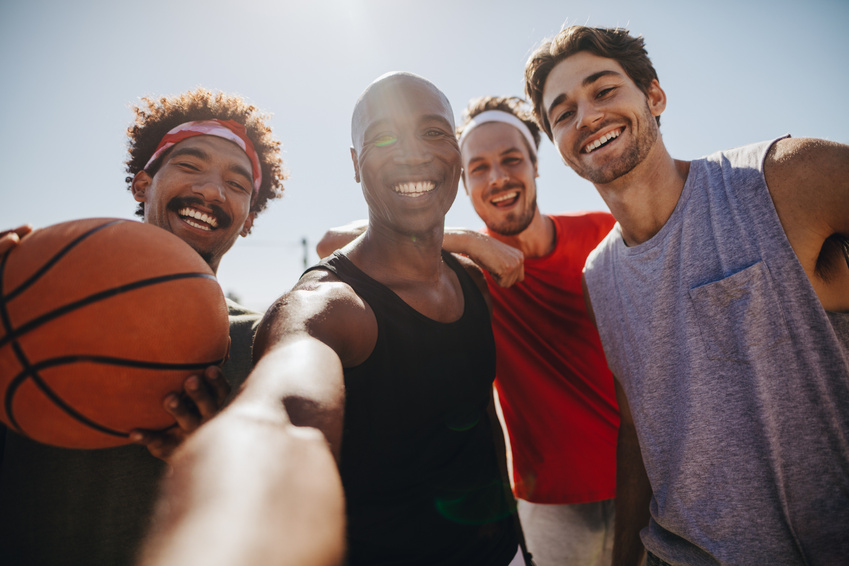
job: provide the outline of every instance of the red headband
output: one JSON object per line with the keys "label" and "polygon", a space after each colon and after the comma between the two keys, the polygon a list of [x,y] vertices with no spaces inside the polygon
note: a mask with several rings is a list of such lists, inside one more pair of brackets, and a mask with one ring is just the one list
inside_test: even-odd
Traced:
{"label": "red headband", "polygon": [[255,201],[258,194],[261,182],[261,170],[258,156],[251,141],[248,137],[245,126],[233,120],[213,120],[186,122],[170,130],[162,139],[151,157],[145,165],[145,169],[169,148],[182,141],[191,137],[202,135],[210,135],[219,137],[235,143],[246,153],[252,163],[252,172],[253,188],[251,202]]}

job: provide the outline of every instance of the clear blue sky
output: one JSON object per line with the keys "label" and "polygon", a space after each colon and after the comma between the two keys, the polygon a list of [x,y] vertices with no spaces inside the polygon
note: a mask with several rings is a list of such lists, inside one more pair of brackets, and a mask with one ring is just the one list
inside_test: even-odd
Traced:
{"label": "clear blue sky", "polygon": [[[295,282],[302,268],[301,238],[309,239],[311,264],[314,244],[326,228],[367,214],[350,162],[350,113],[359,92],[376,77],[390,70],[409,70],[433,80],[452,101],[457,119],[469,98],[489,94],[522,95],[524,61],[542,38],[556,34],[563,22],[624,27],[643,36],[669,100],[661,131],[673,157],[691,159],[717,150],[791,133],[849,143],[849,34],[849,4],[846,0],[770,1],[715,0],[711,2],[598,0],[507,1],[447,0],[243,0],[237,3],[217,0],[79,1],[0,0],[0,172],[0,228],[29,222],[39,227],[79,217],[132,217],[135,205],[124,183],[125,130],[132,117],[129,107],[142,95],[168,95],[201,86],[241,94],[273,116],[271,123],[284,148],[289,178],[285,195],[258,218],[252,235],[238,242],[221,263],[219,278],[225,290],[239,295],[247,305],[262,309]],[[546,139],[540,157],[539,194],[543,211],[605,208],[592,186],[565,168]],[[480,224],[461,188],[447,223],[475,227]]]}

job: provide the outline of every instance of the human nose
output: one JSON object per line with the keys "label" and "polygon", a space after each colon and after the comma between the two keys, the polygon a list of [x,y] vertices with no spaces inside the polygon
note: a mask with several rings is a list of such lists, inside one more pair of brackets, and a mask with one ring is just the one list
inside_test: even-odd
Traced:
{"label": "human nose", "polygon": [[489,182],[490,186],[497,186],[504,183],[509,177],[506,171],[504,171],[499,165],[495,165],[491,167],[489,177]]}
{"label": "human nose", "polygon": [[432,159],[432,154],[427,146],[419,140],[414,138],[399,138],[394,156],[396,162],[407,165],[425,163]]}
{"label": "human nose", "polygon": [[223,179],[216,175],[206,175],[193,185],[193,191],[209,202],[213,202],[217,201],[222,202],[225,200],[225,188]]}
{"label": "human nose", "polygon": [[603,113],[597,106],[588,102],[579,105],[576,123],[576,127],[579,131],[584,128],[591,128],[602,119]]}

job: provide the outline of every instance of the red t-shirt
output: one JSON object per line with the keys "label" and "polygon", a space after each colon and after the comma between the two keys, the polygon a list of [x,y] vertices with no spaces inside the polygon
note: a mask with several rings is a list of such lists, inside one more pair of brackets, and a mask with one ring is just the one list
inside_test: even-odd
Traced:
{"label": "red t-shirt", "polygon": [[511,444],[516,497],[533,502],[562,504],[582,503],[612,498],[615,494],[615,455],[619,418],[612,375],[607,366],[598,334],[587,314],[581,286],[581,274],[587,256],[607,234],[616,221],[607,212],[579,212],[549,216],[555,221],[556,246],[547,257],[525,259],[523,281],[507,289],[500,287],[486,273],[493,302],[493,326],[497,356],[497,388]]}

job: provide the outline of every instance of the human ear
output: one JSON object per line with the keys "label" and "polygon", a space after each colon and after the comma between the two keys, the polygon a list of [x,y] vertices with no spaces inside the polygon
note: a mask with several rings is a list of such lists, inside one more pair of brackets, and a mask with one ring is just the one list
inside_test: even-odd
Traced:
{"label": "human ear", "polygon": [[358,156],[355,148],[351,147],[350,149],[352,161],[353,163],[355,175],[355,180],[358,184],[361,182],[360,177],[358,161]]}
{"label": "human ear", "polygon": [[147,188],[151,185],[152,179],[146,171],[142,170],[137,173],[134,177],[131,186],[131,191],[135,200],[138,202],[146,202],[146,198],[145,196]]}
{"label": "human ear", "polygon": [[467,196],[471,196],[467,185],[465,168],[464,170],[463,168],[461,171],[461,176],[463,184],[464,190]]}
{"label": "human ear", "polygon": [[255,218],[255,212],[250,212],[246,220],[240,233],[241,237],[245,237],[251,232],[253,222]]}
{"label": "human ear", "polygon": [[646,94],[649,108],[653,116],[657,117],[660,116],[665,109],[666,105],[666,97],[665,93],[660,86],[657,79],[653,79]]}

